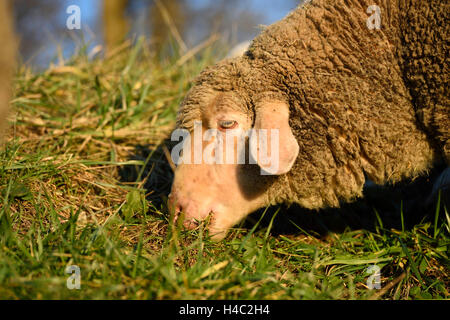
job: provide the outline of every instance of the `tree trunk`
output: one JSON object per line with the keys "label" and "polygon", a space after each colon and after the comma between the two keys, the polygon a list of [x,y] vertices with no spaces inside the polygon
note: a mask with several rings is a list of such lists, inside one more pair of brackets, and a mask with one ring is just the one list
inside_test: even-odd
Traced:
{"label": "tree trunk", "polygon": [[125,16],[125,11],[127,6],[128,0],[103,0],[103,15],[104,37],[105,44],[106,50],[110,50],[121,43],[124,39],[129,29],[128,22]]}
{"label": "tree trunk", "polygon": [[13,31],[12,10],[9,1],[3,0],[0,3],[0,37],[2,44],[0,47],[0,140],[6,126],[6,121],[8,114],[9,107],[11,96],[11,90],[12,86],[11,83],[15,69],[16,40]]}

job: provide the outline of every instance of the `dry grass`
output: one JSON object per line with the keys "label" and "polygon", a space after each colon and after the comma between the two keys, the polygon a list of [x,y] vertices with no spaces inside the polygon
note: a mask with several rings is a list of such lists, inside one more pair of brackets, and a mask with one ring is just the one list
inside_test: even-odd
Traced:
{"label": "dry grass", "polygon": [[[165,196],[171,183],[172,173],[163,145],[174,125],[177,106],[187,90],[192,78],[219,55],[208,43],[182,56],[175,54],[163,61],[156,59],[141,38],[135,45],[126,43],[103,59],[90,59],[89,52],[82,52],[69,61],[61,61],[41,73],[35,73],[24,67],[18,72],[15,83],[14,112],[9,136],[0,154],[0,298],[77,299],[379,299],[448,298],[449,279],[448,256],[449,237],[447,209],[438,204],[435,215],[439,217],[435,226],[426,221],[401,231],[385,227],[379,222],[373,231],[348,228],[339,232],[328,231],[325,238],[296,222],[295,233],[272,232],[272,224],[289,224],[287,215],[270,208],[258,223],[259,216],[247,227],[239,226],[221,243],[210,242],[203,229],[186,232],[169,225],[166,212]],[[82,276],[80,290],[67,290],[65,267],[69,265],[79,265]],[[382,291],[367,290],[367,267],[374,264],[381,268]]]}

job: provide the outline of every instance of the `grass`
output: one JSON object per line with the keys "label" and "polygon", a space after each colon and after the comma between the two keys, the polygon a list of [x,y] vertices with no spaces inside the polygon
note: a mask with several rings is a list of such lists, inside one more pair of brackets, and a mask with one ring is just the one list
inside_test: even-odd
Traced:
{"label": "grass", "polygon": [[[449,299],[449,215],[446,207],[438,199],[433,217],[406,228],[407,219],[400,205],[401,227],[397,229],[385,226],[381,209],[373,207],[366,215],[376,216],[373,230],[347,227],[338,232],[327,230],[323,235],[290,218],[283,208],[271,208],[237,227],[220,243],[211,242],[203,228],[192,231],[184,231],[168,223],[165,200],[172,176],[161,145],[173,129],[177,107],[194,76],[220,54],[210,45],[199,54],[181,57],[174,55],[162,60],[154,57],[142,39],[134,45],[126,43],[103,59],[91,59],[88,52],[81,52],[69,61],[61,60],[38,74],[22,66],[15,79],[15,114],[10,134],[0,153],[0,299]],[[80,290],[69,290],[66,285],[70,275],[64,271],[71,265],[79,266],[81,273]],[[373,265],[380,267],[381,290],[367,288],[368,268]],[[293,226],[294,232],[274,232],[276,226],[284,223]]]}

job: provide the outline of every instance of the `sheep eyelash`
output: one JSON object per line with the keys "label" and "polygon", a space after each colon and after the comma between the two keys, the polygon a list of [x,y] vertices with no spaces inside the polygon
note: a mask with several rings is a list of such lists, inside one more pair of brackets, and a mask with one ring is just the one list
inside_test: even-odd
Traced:
{"label": "sheep eyelash", "polygon": [[218,122],[218,126],[220,130],[227,130],[236,128],[238,126],[238,122],[234,120],[219,120]]}

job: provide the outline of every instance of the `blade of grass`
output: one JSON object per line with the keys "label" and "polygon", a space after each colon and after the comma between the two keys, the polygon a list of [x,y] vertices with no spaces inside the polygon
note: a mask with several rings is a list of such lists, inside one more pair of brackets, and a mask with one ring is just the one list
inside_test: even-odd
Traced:
{"label": "blade of grass", "polygon": [[436,207],[435,212],[434,226],[434,230],[433,239],[437,239],[436,238],[439,232],[438,225],[438,221],[440,209],[441,195],[441,190],[439,190]]}

